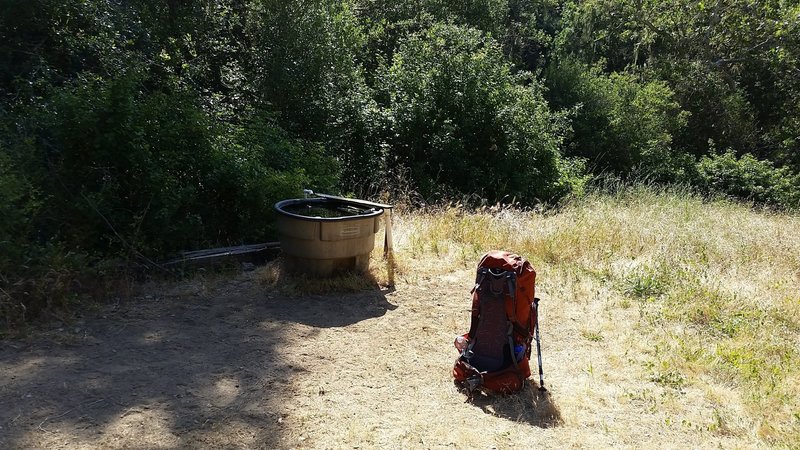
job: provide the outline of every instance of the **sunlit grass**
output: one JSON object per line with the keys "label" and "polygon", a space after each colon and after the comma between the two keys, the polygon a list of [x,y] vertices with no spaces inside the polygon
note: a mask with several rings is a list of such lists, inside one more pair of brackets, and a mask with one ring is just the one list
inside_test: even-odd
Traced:
{"label": "sunlit grass", "polygon": [[[398,210],[394,223],[397,300],[402,306],[408,286],[430,286],[434,280],[467,274],[488,249],[505,249],[528,257],[537,269],[537,294],[543,298],[546,341],[545,357],[556,377],[552,385],[567,428],[580,429],[589,422],[594,429],[635,442],[655,425],[663,435],[693,435],[693,441],[714,445],[722,440],[734,446],[749,447],[756,443],[791,447],[800,441],[800,220],[797,215],[754,210],[747,206],[720,200],[708,201],[681,191],[656,192],[643,187],[577,199],[555,211],[528,211],[498,206],[470,209],[458,203],[421,210]],[[387,263],[382,257],[380,232],[367,276],[351,273],[328,279],[288,275],[273,264],[260,272],[261,282],[295,295],[361,291],[389,285]],[[449,316],[447,325],[458,332],[465,324]],[[443,300],[454,304],[466,300],[467,280],[461,297]],[[432,326],[434,321],[411,324],[414,329]],[[604,420],[609,414],[624,422],[616,425]]]}
{"label": "sunlit grass", "polygon": [[[538,288],[554,301],[592,304],[602,297],[612,308],[594,324],[586,324],[578,334],[587,344],[623,345],[618,352],[643,358],[642,376],[655,385],[679,391],[689,385],[701,390],[715,407],[713,417],[699,427],[704,432],[731,435],[756,435],[766,443],[791,446],[800,441],[800,218],[795,215],[753,210],[747,206],[719,200],[707,201],[685,192],[656,192],[642,188],[578,199],[555,212],[522,211],[500,207],[471,210],[457,204],[425,211],[403,213],[396,218],[399,258],[405,277],[417,278],[447,272],[448,268],[473,266],[484,251],[503,248],[529,257],[539,273]],[[614,324],[615,316],[632,309],[639,312],[635,323]],[[633,328],[635,339],[614,344],[619,328]],[[747,417],[737,418],[738,411],[728,404],[733,396],[740,399]],[[670,402],[657,398],[655,405],[669,409]]]}

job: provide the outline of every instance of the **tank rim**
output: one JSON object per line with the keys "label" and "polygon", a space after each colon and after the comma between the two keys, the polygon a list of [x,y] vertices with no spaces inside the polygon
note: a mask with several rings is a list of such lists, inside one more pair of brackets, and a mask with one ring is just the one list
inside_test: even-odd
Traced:
{"label": "tank rim", "polygon": [[329,205],[340,205],[355,206],[363,208],[363,205],[344,201],[325,198],[307,198],[303,199],[289,199],[280,201],[274,204],[274,209],[281,215],[300,220],[320,222],[331,222],[355,220],[378,217],[383,214],[384,208],[372,208],[371,212],[359,215],[333,217],[305,216],[289,212],[283,209],[284,207],[304,204]]}

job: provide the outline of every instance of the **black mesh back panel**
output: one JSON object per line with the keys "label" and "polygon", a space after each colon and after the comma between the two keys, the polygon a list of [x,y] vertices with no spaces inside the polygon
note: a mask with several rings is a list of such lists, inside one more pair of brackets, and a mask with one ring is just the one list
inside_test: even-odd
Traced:
{"label": "black mesh back panel", "polygon": [[508,342],[507,338],[508,320],[505,312],[503,295],[495,297],[490,295],[481,296],[479,324],[474,337],[474,344],[472,348],[473,356],[469,359],[470,364],[480,371],[494,371],[504,368],[506,364],[504,350]]}

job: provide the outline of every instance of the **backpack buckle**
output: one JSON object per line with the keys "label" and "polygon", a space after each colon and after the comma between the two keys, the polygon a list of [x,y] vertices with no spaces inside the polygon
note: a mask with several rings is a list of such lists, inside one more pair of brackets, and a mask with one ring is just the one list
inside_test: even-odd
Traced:
{"label": "backpack buckle", "polygon": [[469,391],[471,393],[478,389],[483,384],[483,380],[481,375],[474,375],[474,376],[467,378],[465,382],[466,386],[465,386]]}

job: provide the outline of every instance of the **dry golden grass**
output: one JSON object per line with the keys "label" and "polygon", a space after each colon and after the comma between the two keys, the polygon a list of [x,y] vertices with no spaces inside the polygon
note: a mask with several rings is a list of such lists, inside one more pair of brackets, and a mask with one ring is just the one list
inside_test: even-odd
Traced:
{"label": "dry golden grass", "polygon": [[[754,211],[748,207],[721,201],[707,202],[683,193],[656,193],[643,189],[610,196],[592,196],[569,205],[556,213],[523,212],[501,208],[468,211],[458,205],[422,213],[399,214],[395,219],[397,258],[401,266],[398,302],[403,302],[402,291],[410,286],[425,287],[435,278],[459,276],[466,290],[470,271],[482,253],[493,248],[512,250],[529,258],[538,270],[538,293],[543,298],[542,325],[545,363],[554,405],[560,410],[561,422],[555,443],[636,446],[636,442],[671,447],[723,445],[727,447],[796,446],[800,439],[800,222],[797,216]],[[451,331],[459,332],[467,327],[467,316],[461,313]],[[445,300],[466,305],[464,295]],[[477,445],[492,445],[492,439],[476,441]]]}
{"label": "dry golden grass", "polygon": [[[458,205],[422,211],[401,211],[395,215],[396,288],[384,295],[393,308],[384,315],[337,329],[324,329],[302,349],[312,355],[321,347],[337,357],[328,370],[318,365],[295,381],[299,393],[318,394],[323,401],[307,399],[292,409],[293,426],[287,442],[297,442],[300,447],[483,448],[535,447],[723,448],[796,447],[800,439],[800,372],[798,338],[800,327],[800,221],[797,216],[758,212],[741,205],[718,201],[709,203],[683,193],[656,193],[644,189],[585,198],[554,212],[543,213],[491,207],[472,212]],[[451,383],[452,337],[468,328],[468,292],[479,256],[492,248],[512,250],[529,258],[538,270],[537,290],[542,300],[541,324],[548,395],[538,393],[533,384],[519,395],[479,397],[467,404]],[[275,267],[266,269],[266,280],[294,294],[358,290],[351,275],[327,281],[302,281],[280,275]],[[368,281],[386,285],[386,270],[376,248]],[[335,380],[318,372],[338,370]]]}

